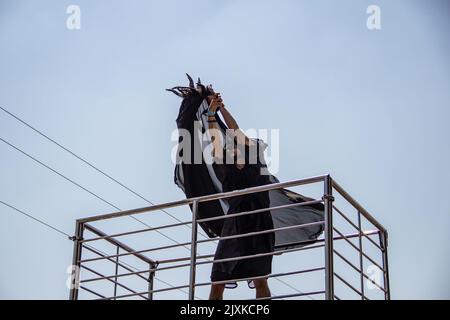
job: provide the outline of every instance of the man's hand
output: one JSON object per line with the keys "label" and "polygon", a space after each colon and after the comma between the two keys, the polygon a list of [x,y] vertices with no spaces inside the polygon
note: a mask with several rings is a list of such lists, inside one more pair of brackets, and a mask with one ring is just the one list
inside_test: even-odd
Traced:
{"label": "man's hand", "polygon": [[212,97],[210,101],[209,106],[210,111],[215,112],[216,112],[218,108],[222,106],[223,104],[222,97],[221,99],[220,93],[215,93]]}

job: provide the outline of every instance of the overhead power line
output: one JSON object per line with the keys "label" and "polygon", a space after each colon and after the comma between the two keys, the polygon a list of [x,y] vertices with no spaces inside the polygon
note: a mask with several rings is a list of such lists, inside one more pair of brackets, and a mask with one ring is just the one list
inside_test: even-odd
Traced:
{"label": "overhead power line", "polygon": [[[150,204],[154,206],[154,203],[105,172],[85,159],[42,132],[19,117],[15,115],[6,109],[0,106],[1,110],[38,134],[54,144],[100,173],[123,188]],[[23,154],[70,182],[104,202],[121,212],[121,209],[113,204],[84,187],[38,160],[15,146],[0,137],[2,141]],[[183,222],[182,220],[163,209],[158,209],[179,222]],[[139,222],[147,227],[152,228],[151,226],[139,219],[133,216],[129,216],[133,219]],[[170,240],[178,244],[181,244],[174,239],[157,230],[156,231],[160,234]],[[276,278],[275,279],[298,292],[303,293],[280,279]],[[205,234],[198,232],[203,238],[208,238]],[[183,246],[185,249],[190,250],[187,246]],[[184,226],[191,228],[188,224]]]}
{"label": "overhead power line", "polygon": [[[76,158],[106,177],[141,199],[154,206],[154,203],[139,193],[135,191],[107,173],[91,163],[91,162],[80,156],[60,143],[50,137],[30,124],[11,112],[4,108],[0,106],[0,109],[10,116],[12,117],[38,134],[54,144]],[[179,222],[184,222],[164,209],[158,209],[174,219]],[[184,225],[189,228],[191,226]],[[203,233],[202,236],[207,237]]]}
{"label": "overhead power line", "polygon": [[[123,211],[119,207],[115,205],[88,189],[71,179],[49,166],[21,149],[11,143],[0,137],[0,141],[1,141],[17,151],[21,153],[37,163],[51,171],[76,186],[92,195],[103,202],[116,209],[116,210]],[[178,244],[180,243],[169,236],[158,230],[154,230],[161,235],[170,240]],[[131,218],[139,222],[149,228],[153,228],[153,227],[139,219],[133,216],[128,216]]]}
{"label": "overhead power line", "polygon": [[35,221],[44,226],[70,238],[71,236],[67,233],[58,228],[53,226],[46,222],[38,218],[34,217],[34,216],[23,211],[14,206],[11,205],[5,202],[0,200],[0,203],[14,210],[24,216]]}
{"label": "overhead power line", "polygon": [[[38,218],[33,215],[23,211],[12,205],[0,200],[0,203],[7,207],[28,218],[35,222],[39,223],[50,230],[54,231],[61,235],[71,238],[69,234],[62,230]],[[155,277],[155,279],[164,284],[172,288],[175,286],[168,282],[158,278],[159,277]],[[124,261],[120,263],[129,267],[135,271],[138,271],[139,269],[132,265]],[[102,254],[106,255],[108,254],[99,249],[95,248],[90,245],[84,244],[84,246],[88,247],[101,253]],[[187,294],[187,292],[180,288],[176,288],[181,292]],[[195,297],[199,300],[201,298]]]}

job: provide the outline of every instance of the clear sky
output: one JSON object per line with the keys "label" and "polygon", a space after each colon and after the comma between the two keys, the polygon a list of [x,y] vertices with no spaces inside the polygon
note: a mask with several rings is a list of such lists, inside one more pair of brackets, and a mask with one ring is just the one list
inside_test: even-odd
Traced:
{"label": "clear sky", "polygon": [[[53,0],[31,1],[1,0],[0,5],[0,104],[156,203],[180,199],[185,195],[173,184],[172,146],[171,137],[180,100],[164,88],[186,83],[184,72],[214,84],[243,128],[280,129],[280,169],[277,176],[282,181],[329,173],[389,230],[392,297],[397,299],[420,298],[450,298],[449,261],[450,207],[448,201],[450,173],[449,165],[450,73],[449,2],[412,0],[280,1],[183,1]],[[29,220],[0,204],[0,298],[67,298],[66,269],[71,264],[72,242]],[[116,210],[35,163],[0,141],[0,199],[40,218],[72,235],[76,218]],[[0,111],[0,137],[9,141],[123,209],[145,206],[146,202],[114,184]],[[66,8],[73,3],[81,8],[81,30],[68,30]],[[381,30],[368,30],[366,8],[373,3],[381,8]],[[158,215],[145,221],[154,224],[172,221]],[[125,230],[128,225],[122,224],[109,230]],[[185,220],[190,216],[185,209],[179,216]],[[173,284],[179,274],[172,273]],[[202,273],[206,280],[209,270]]]}

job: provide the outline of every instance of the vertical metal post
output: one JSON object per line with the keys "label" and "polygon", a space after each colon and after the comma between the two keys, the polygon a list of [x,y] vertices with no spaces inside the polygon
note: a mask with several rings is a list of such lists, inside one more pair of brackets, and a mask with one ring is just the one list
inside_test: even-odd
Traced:
{"label": "vertical metal post", "polygon": [[116,300],[117,292],[117,285],[118,277],[117,277],[119,269],[119,256],[120,250],[119,246],[117,246],[116,251],[116,256],[117,254],[115,261],[115,276],[114,281],[115,279],[114,286],[114,300]]}
{"label": "vertical metal post", "polygon": [[334,281],[333,258],[333,226],[332,217],[333,201],[334,199],[332,195],[332,180],[330,175],[326,175],[324,182],[324,194],[323,198],[324,204],[324,210],[325,226],[324,230],[325,256],[325,300],[334,300]]}
{"label": "vertical metal post", "polygon": [[383,274],[384,278],[385,300],[390,300],[390,289],[389,276],[388,255],[388,236],[387,231],[385,232],[380,232],[379,236],[380,238],[380,245],[382,248],[382,265],[384,270]]}
{"label": "vertical metal post", "polygon": [[[153,300],[154,279],[155,275],[155,271],[151,271],[149,274],[148,283],[148,298],[149,300]],[[149,264],[150,268],[150,269],[154,269],[158,266],[155,264]]]}
{"label": "vertical metal post", "polygon": [[192,225],[191,250],[190,269],[189,292],[189,300],[194,300],[195,294],[195,284],[196,262],[197,240],[197,218],[198,204],[198,200],[194,200],[192,204]]}
{"label": "vertical metal post", "polygon": [[360,274],[361,294],[361,300],[365,300],[364,285],[364,278],[363,274],[364,270],[363,257],[362,251],[363,253],[362,238],[362,233],[361,214],[359,209],[357,213],[358,217],[358,226],[359,254]]}
{"label": "vertical metal post", "polygon": [[69,299],[72,300],[77,300],[78,298],[79,285],[80,271],[80,263],[82,251],[82,243],[80,242],[83,238],[84,224],[78,221],[76,221],[75,236],[72,238],[74,242],[71,279],[71,283]]}

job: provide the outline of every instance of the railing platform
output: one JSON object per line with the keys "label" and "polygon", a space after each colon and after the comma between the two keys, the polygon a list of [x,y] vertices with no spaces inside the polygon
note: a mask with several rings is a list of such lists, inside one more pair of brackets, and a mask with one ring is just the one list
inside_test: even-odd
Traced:
{"label": "railing platform", "polygon": [[[323,259],[323,266],[315,266],[300,270],[295,269],[297,264],[292,261],[292,267],[296,270],[276,272],[264,277],[276,279],[297,292],[273,295],[270,299],[284,299],[321,297],[328,300],[355,299],[390,299],[388,259],[388,234],[385,228],[329,175],[323,175],[314,177],[272,184],[251,188],[187,199],[129,210],[77,219],[74,238],[73,269],[71,281],[70,299],[74,300],[79,299],[81,291],[90,296],[85,298],[106,299],[110,300],[133,298],[148,300],[156,299],[158,294],[178,290],[186,294],[188,299],[200,299],[196,294],[196,289],[218,283],[226,283],[231,281],[213,282],[198,282],[196,272],[199,266],[220,262],[247,259],[261,256],[287,254],[304,254],[322,248],[317,254]],[[314,185],[323,184],[323,192],[317,199],[283,206],[299,206],[320,203],[324,205],[324,220],[312,224],[323,224],[324,230],[323,236],[313,243],[301,247],[289,248],[273,252],[216,260],[213,253],[197,254],[198,244],[211,244],[218,240],[252,236],[292,228],[301,228],[311,224],[297,225],[224,237],[197,239],[199,232],[198,223],[227,218],[227,216],[198,219],[196,214],[199,203],[263,191]],[[192,220],[134,230],[125,230],[118,232],[105,232],[98,224],[114,221],[120,218],[141,216],[172,208],[184,207],[190,212],[189,205],[192,209]],[[175,244],[148,247],[137,250],[123,239],[140,236],[154,232],[164,235],[164,231],[187,225],[190,229],[183,229],[190,240],[182,241],[173,240]],[[314,273],[323,273],[322,281],[323,287],[303,293],[280,279],[284,278],[305,276]],[[167,285],[162,288],[154,288],[155,277],[163,271],[188,268],[190,273],[182,285]],[[189,255],[162,259],[152,259],[148,255],[184,247],[189,250]],[[129,259],[134,259],[147,267],[138,269],[130,264]],[[99,242],[115,249],[112,253],[98,248]],[[353,218],[344,213],[343,207],[356,212]],[[236,215],[257,214],[261,209],[242,213]],[[256,278],[233,279],[238,282],[251,280]],[[105,263],[114,267],[111,273]],[[271,211],[282,207],[270,207]],[[366,231],[364,225],[370,226]],[[94,236],[87,237],[88,233]]]}

